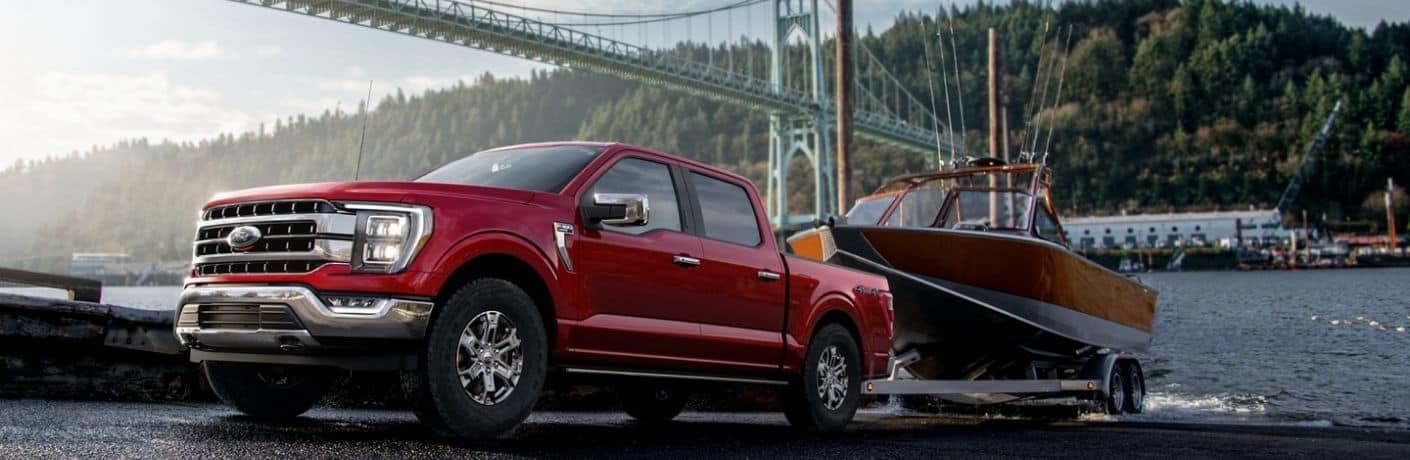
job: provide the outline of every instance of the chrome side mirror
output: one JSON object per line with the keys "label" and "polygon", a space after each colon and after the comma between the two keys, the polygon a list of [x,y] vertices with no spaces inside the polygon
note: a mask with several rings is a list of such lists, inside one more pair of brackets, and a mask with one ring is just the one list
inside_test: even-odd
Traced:
{"label": "chrome side mirror", "polygon": [[599,222],[606,225],[621,226],[645,226],[649,220],[649,204],[647,196],[639,194],[598,193],[593,195],[593,203],[585,209],[586,218],[592,222]]}

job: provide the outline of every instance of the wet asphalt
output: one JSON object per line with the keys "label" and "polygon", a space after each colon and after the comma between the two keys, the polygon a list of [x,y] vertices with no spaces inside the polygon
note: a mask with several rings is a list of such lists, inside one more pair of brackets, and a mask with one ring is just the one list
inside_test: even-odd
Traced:
{"label": "wet asphalt", "polygon": [[408,412],[359,409],[316,409],[293,424],[263,425],[215,404],[134,403],[31,400],[0,400],[0,458],[361,458],[365,457],[428,458],[630,457],[635,458],[805,458],[824,459],[881,458],[1335,458],[1353,459],[1410,458],[1410,431],[1333,427],[1166,424],[1119,422],[1061,422],[1005,419],[899,416],[875,412],[863,412],[848,432],[823,435],[800,434],[789,429],[782,415],[769,413],[687,413],[673,423],[642,426],[621,413],[537,412],[511,436],[498,441],[464,444],[437,439]]}

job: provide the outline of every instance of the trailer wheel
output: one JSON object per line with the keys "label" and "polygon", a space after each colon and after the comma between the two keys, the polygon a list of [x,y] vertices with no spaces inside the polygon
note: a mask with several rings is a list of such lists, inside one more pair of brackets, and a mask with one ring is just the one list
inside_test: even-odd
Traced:
{"label": "trailer wheel", "polygon": [[660,382],[627,385],[620,393],[621,401],[625,412],[637,420],[644,422],[667,422],[673,419],[681,413],[689,399],[689,393],[679,386]]}
{"label": "trailer wheel", "polygon": [[537,308],[530,297],[516,285],[502,279],[482,278],[465,285],[452,295],[432,322],[421,369],[425,374],[425,399],[410,402],[415,406],[421,404],[418,416],[430,417],[426,409],[433,406],[436,418],[429,423],[435,430],[443,427],[463,439],[485,439],[499,436],[512,430],[528,417],[542,390],[547,367],[547,337]]}
{"label": "trailer wheel", "polygon": [[257,364],[207,361],[203,366],[212,389],[221,400],[245,415],[265,421],[282,421],[294,418],[309,410],[331,387],[337,371],[324,367]]}
{"label": "trailer wheel", "polygon": [[1142,369],[1140,365],[1137,361],[1132,360],[1124,363],[1122,367],[1126,375],[1127,391],[1125,413],[1138,414],[1142,412],[1144,408],[1144,402],[1146,391]]}
{"label": "trailer wheel", "polygon": [[859,348],[849,332],[839,324],[828,324],[814,334],[805,357],[801,376],[788,387],[785,397],[785,414],[792,426],[803,430],[825,432],[839,431],[848,425],[854,416],[858,405],[861,379],[861,361]]}
{"label": "trailer wheel", "polygon": [[1126,411],[1128,393],[1127,386],[1123,377],[1124,373],[1122,364],[1119,362],[1112,366],[1110,373],[1107,380],[1108,382],[1105,398],[1105,408],[1107,413],[1113,415],[1119,415]]}

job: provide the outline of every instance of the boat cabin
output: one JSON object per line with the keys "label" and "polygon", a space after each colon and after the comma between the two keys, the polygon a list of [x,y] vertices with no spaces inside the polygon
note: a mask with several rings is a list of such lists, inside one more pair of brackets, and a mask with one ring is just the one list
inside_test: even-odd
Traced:
{"label": "boat cabin", "polygon": [[1034,237],[1067,246],[1049,191],[1051,172],[1045,165],[1032,163],[1007,165],[992,162],[988,165],[904,175],[894,178],[870,195],[857,200],[846,216],[847,222],[854,225],[866,225],[996,232]]}

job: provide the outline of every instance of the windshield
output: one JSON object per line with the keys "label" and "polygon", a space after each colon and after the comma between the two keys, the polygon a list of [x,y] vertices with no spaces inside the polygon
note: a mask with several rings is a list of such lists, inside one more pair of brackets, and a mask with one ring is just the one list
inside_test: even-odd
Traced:
{"label": "windshield", "polygon": [[889,194],[858,199],[846,215],[846,222],[859,225],[872,225],[877,224],[883,214],[895,198],[895,194]]}
{"label": "windshield", "polygon": [[481,151],[444,165],[418,178],[416,182],[448,183],[529,190],[548,193],[557,193],[604,148],[590,146],[549,146]]}
{"label": "windshield", "polygon": [[1028,193],[1008,191],[963,190],[958,192],[949,213],[941,224],[942,228],[969,230],[1027,230],[1029,204],[1031,197]]}

